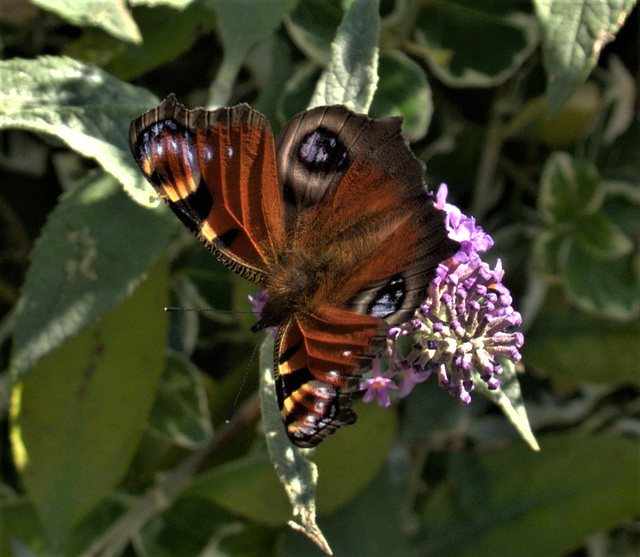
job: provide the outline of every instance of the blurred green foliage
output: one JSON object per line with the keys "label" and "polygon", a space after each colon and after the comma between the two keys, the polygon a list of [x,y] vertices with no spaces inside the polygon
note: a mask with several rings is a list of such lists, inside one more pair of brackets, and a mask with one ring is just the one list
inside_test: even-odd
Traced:
{"label": "blurred green foliage", "polygon": [[[299,522],[323,536],[335,555],[631,555],[640,549],[640,227],[639,14],[634,0],[167,0],[36,0],[0,2],[0,410],[0,555],[8,555],[268,555],[321,555],[321,550],[288,526],[293,501]],[[268,456],[256,392],[269,390],[251,372],[234,420],[224,427],[254,344],[247,295],[256,291],[215,262],[159,203],[129,155],[128,123],[172,91],[188,106],[215,106],[245,101],[268,116],[275,131],[310,103],[343,102],[374,116],[401,115],[414,152],[427,162],[427,184],[448,183],[451,198],[497,241],[488,256],[505,264],[505,280],[524,319],[522,395],[542,452],[531,452],[497,408],[477,393],[467,408],[427,381],[399,406],[384,409],[356,402],[360,421],[320,444],[310,463],[302,456]],[[266,345],[254,365],[269,373],[270,351]],[[165,314],[165,305],[215,310]]]}

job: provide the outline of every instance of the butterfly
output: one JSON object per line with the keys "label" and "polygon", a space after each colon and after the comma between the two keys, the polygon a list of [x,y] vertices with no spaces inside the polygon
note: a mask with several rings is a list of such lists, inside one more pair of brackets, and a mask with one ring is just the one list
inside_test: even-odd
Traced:
{"label": "butterfly", "polygon": [[277,325],[274,354],[274,371],[279,409],[288,437],[298,447],[313,447],[341,426],[356,422],[351,399],[361,377],[382,348],[388,328],[408,320],[426,297],[428,285],[438,264],[455,254],[460,244],[448,238],[444,213],[436,208],[424,182],[425,166],[411,151],[401,132],[402,117],[372,119],[340,105],[317,107],[297,115],[283,127],[275,141],[268,119],[245,104],[208,111],[200,107],[189,111],[171,95],[158,106],[131,122],[130,143],[133,156],[151,185],[176,215],[223,264],[239,275],[268,290],[267,299],[253,332]]}

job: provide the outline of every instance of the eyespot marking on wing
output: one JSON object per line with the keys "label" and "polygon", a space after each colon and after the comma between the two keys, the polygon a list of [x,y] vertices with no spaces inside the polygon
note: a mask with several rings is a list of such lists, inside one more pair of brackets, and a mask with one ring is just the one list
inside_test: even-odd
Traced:
{"label": "eyespot marking on wing", "polygon": [[321,171],[325,172],[334,169],[339,170],[349,163],[349,157],[348,152],[344,144],[340,141],[335,133],[323,127],[320,127],[315,130],[304,137],[300,143],[298,154],[299,159],[310,171]]}
{"label": "eyespot marking on wing", "polygon": [[378,291],[369,306],[366,314],[383,319],[399,310],[402,306],[406,293],[405,280],[399,275],[392,278],[383,286]]}

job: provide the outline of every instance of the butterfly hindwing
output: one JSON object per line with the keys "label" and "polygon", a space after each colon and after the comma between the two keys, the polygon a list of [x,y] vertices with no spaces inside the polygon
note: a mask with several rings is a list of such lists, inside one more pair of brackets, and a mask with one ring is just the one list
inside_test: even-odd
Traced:
{"label": "butterfly hindwing", "polygon": [[313,315],[301,316],[292,319],[280,328],[277,336],[275,353],[276,389],[280,411],[288,436],[295,445],[302,447],[312,447],[341,426],[355,422],[357,417],[352,408],[351,393],[357,389],[359,380],[358,370],[362,367],[370,347],[370,339],[381,332],[380,320],[335,307],[321,306]]}
{"label": "butterfly hindwing", "polygon": [[267,118],[245,105],[209,111],[202,109],[187,110],[171,95],[158,107],[146,113],[132,122],[130,133],[131,148],[135,159],[156,191],[180,219],[221,261],[244,277],[260,284],[264,283],[269,260],[283,245],[283,222],[281,198],[277,176],[273,135]]}

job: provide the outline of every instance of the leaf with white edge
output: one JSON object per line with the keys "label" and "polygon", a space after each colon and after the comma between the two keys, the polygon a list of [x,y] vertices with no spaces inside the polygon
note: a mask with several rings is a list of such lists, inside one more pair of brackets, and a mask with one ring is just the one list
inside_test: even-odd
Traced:
{"label": "leaf with white edge", "polygon": [[215,108],[228,103],[236,77],[250,49],[262,40],[270,36],[280,25],[283,20],[294,7],[298,0],[244,0],[240,3],[236,0],[207,0],[207,4],[214,9],[218,18],[218,27],[224,51],[222,62],[214,81],[210,88],[208,107]]}
{"label": "leaf with white edge", "polygon": [[536,271],[541,277],[549,281],[556,279],[560,273],[559,253],[563,250],[563,244],[570,239],[554,230],[549,229],[545,229],[538,232],[533,241],[533,253]]}
{"label": "leaf with white edge", "polygon": [[109,34],[121,40],[139,44],[142,40],[140,32],[128,9],[124,0],[31,0],[32,3],[44,9],[55,13],[64,20],[80,27],[97,27]]}
{"label": "leaf with white edge", "polygon": [[367,113],[372,101],[378,81],[378,44],[380,27],[379,0],[354,0],[345,14],[331,47],[331,60],[320,78],[308,108],[324,105],[342,104],[357,112]]}
{"label": "leaf with white edge", "polygon": [[577,238],[584,249],[595,257],[600,259],[609,260],[615,259],[630,254],[634,248],[634,244],[632,240],[622,232],[620,228],[610,219],[601,212],[584,216],[577,221],[575,232]]}
{"label": "leaf with white edge", "polygon": [[616,138],[612,143],[599,150],[598,158],[596,164],[602,176],[609,180],[625,182],[632,184],[637,184],[640,173],[640,118],[636,115],[633,119],[630,125],[624,133]]}
{"label": "leaf with white edge", "polygon": [[548,222],[562,223],[571,222],[576,220],[583,215],[593,213],[598,210],[604,200],[605,189],[594,166],[585,161],[577,160],[567,153],[561,152],[555,152],[549,156],[542,171],[540,191],[538,202],[539,209]]}
{"label": "leaf with white edge", "polygon": [[251,72],[252,77],[260,91],[257,97],[252,102],[252,107],[266,116],[274,128],[278,129],[277,120],[277,104],[283,89],[283,84],[289,80],[298,65],[297,61],[294,61],[294,52],[289,42],[275,34],[257,45],[249,54],[245,62],[245,67]]}
{"label": "leaf with white edge", "polygon": [[566,292],[576,305],[585,311],[595,315],[606,316],[615,320],[630,320],[637,319],[640,315],[640,280],[633,266],[633,254],[612,260],[595,259],[591,253],[586,251],[578,241],[569,241],[565,245],[560,261],[562,277],[565,281]]}
{"label": "leaf with white edge", "polygon": [[548,105],[551,114],[555,114],[585,81],[596,64],[603,47],[614,39],[615,35],[624,23],[636,0],[534,0],[534,5],[538,19],[542,28],[542,47],[544,63],[549,80],[547,87]]}
{"label": "leaf with white edge", "polygon": [[[10,368],[14,380],[20,379],[43,357],[83,329],[102,317],[131,293],[166,246],[174,226],[174,221],[164,208],[150,209],[133,202],[110,175],[98,174],[82,181],[73,190],[62,196],[59,203],[51,213],[30,256],[31,264],[18,302]],[[158,302],[155,306],[160,318],[163,306]]]}
{"label": "leaf with white edge", "polygon": [[[414,483],[405,475],[387,470],[380,474],[345,507],[330,515],[322,517],[323,530],[332,542],[332,549],[338,557],[419,557],[420,553],[412,547],[412,535],[407,534],[407,527],[413,521],[405,506],[408,498],[402,499],[398,492],[402,488],[399,483],[406,484],[410,482],[414,490]],[[302,537],[286,531],[278,553],[279,557],[323,557],[322,553]],[[347,468],[350,463],[346,461],[337,465]],[[407,497],[415,499],[415,491]]]}
{"label": "leaf with white edge", "polygon": [[316,491],[318,476],[316,465],[307,458],[308,450],[295,447],[288,438],[284,429],[278,406],[273,375],[273,356],[274,344],[272,335],[267,335],[260,348],[260,392],[262,415],[266,431],[267,448],[277,474],[285,489],[293,510],[293,514],[300,522],[289,521],[289,526],[303,533],[325,552],[331,554],[328,544],[316,523]]}
{"label": "leaf with white edge", "polygon": [[51,544],[51,554],[58,554],[56,550],[74,528],[120,481],[129,467],[153,402],[164,364],[164,347],[168,326],[168,316],[156,308],[166,303],[168,296],[168,269],[166,261],[160,260],[130,297],[110,312],[98,323],[80,333],[41,360],[34,373],[25,378],[14,392],[11,411],[11,440],[16,466],[29,497],[34,503]]}
{"label": "leaf with white edge", "polygon": [[426,135],[432,117],[433,109],[431,90],[424,70],[406,55],[400,51],[389,50],[381,52],[379,70],[380,77],[369,112],[370,117],[379,118],[391,116],[403,116],[402,132],[409,141],[418,141]]}
{"label": "leaf with white edge", "polygon": [[167,359],[161,382],[153,408],[149,417],[149,427],[156,433],[166,438],[176,445],[186,449],[193,450],[203,446],[211,439],[213,432],[206,394],[202,380],[196,368],[191,362],[176,354],[171,354]]}
{"label": "leaf with white edge", "polygon": [[504,372],[499,376],[500,386],[497,390],[489,390],[474,368],[472,371],[473,380],[476,390],[488,398],[501,408],[502,412],[516,429],[520,435],[534,451],[540,450],[539,446],[531,429],[528,419],[523,399],[514,364],[510,360],[502,359],[501,364]]}
{"label": "leaf with white edge", "polygon": [[518,10],[518,4],[496,0],[487,0],[480,2],[473,0],[458,0],[454,2],[423,2],[417,21],[417,35],[419,43],[411,46],[414,53],[422,57],[436,76],[445,84],[455,87],[491,87],[503,82],[515,73],[537,46],[539,39],[538,24],[533,16]]}
{"label": "leaf with white edge", "polygon": [[64,57],[43,56],[34,60],[12,59],[0,62],[0,129],[19,129],[52,136],[62,141],[76,152],[93,159],[107,172],[117,178],[131,197],[142,204],[158,205],[158,198],[141,174],[131,155],[128,133],[131,119],[158,104],[158,99],[148,91],[117,80],[98,68]]}
{"label": "leaf with white edge", "polygon": [[628,130],[637,114],[635,106],[636,92],[636,86],[634,78],[617,56],[613,55],[608,59],[608,69],[606,83],[606,88],[603,95],[603,101],[606,106],[611,107],[603,134],[603,141],[608,146]]}

